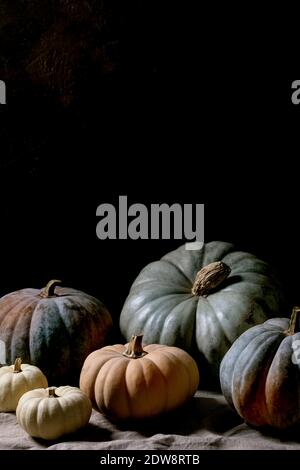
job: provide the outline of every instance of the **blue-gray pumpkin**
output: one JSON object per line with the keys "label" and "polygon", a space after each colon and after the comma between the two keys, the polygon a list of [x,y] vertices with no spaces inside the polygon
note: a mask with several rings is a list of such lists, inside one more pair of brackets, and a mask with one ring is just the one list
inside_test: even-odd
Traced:
{"label": "blue-gray pumpkin", "polygon": [[56,385],[67,384],[78,384],[81,367],[86,357],[94,350],[105,345],[107,336],[112,324],[111,316],[105,306],[97,299],[85,293],[75,289],[57,286],[60,281],[54,280],[49,282],[44,289],[23,289],[6,295],[0,299],[0,330],[1,362],[9,364],[13,363],[16,357],[22,357],[23,362],[38,366],[46,376],[49,383]]}
{"label": "blue-gray pumpkin", "polygon": [[232,346],[223,359],[220,369],[220,379],[222,391],[228,402],[248,424],[258,427],[265,427],[269,426],[280,429],[286,429],[300,422],[300,308],[295,307],[290,321],[286,318],[274,318],[252,328],[242,334]]}
{"label": "blue-gray pumpkin", "polygon": [[120,321],[121,331],[128,342],[133,334],[143,333],[145,344],[156,343],[179,347],[194,355],[195,351],[206,358],[212,373],[217,376],[221,360],[234,341],[249,327],[263,322],[268,318],[276,316],[282,302],[281,290],[278,282],[268,264],[251,254],[235,250],[232,244],[219,241],[205,243],[201,250],[187,250],[184,245],[162,257],[159,261],[154,262],[145,267],[134,282],[121,312]]}

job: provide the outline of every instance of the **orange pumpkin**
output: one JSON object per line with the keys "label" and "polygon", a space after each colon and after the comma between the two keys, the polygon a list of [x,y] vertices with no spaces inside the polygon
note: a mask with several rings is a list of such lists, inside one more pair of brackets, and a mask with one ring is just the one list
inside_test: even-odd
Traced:
{"label": "orange pumpkin", "polygon": [[115,419],[126,419],[131,418],[135,419],[151,417],[177,408],[194,395],[199,383],[199,373],[196,363],[188,353],[176,347],[153,344],[142,347],[142,335],[132,336],[131,341],[125,346],[120,344],[105,347],[91,353],[85,360],[80,377],[80,388],[91,400],[94,406],[103,413]]}

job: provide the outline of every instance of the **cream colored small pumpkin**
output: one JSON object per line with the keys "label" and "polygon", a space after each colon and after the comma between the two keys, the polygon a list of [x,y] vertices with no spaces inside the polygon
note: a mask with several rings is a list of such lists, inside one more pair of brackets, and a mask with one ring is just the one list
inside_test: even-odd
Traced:
{"label": "cream colored small pumpkin", "polygon": [[0,367],[0,412],[8,412],[15,411],[19,400],[23,394],[31,390],[42,387],[47,387],[48,385],[47,379],[40,369],[35,366],[27,364],[22,364],[21,358],[17,358],[14,365]]}
{"label": "cream colored small pumpkin", "polygon": [[17,407],[16,414],[18,423],[26,432],[32,436],[48,440],[56,439],[65,434],[68,434],[76,431],[87,424],[90,418],[92,410],[92,406],[88,397],[78,387],[62,386],[57,388],[53,387],[36,389],[28,392],[23,395],[20,400]]}

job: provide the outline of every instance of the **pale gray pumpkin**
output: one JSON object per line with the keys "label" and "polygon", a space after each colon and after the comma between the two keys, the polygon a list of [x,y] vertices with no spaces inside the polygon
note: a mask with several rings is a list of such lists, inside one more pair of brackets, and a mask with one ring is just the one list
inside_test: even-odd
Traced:
{"label": "pale gray pumpkin", "polygon": [[156,343],[180,347],[192,354],[198,350],[206,359],[211,366],[211,370],[216,376],[222,358],[236,338],[251,326],[264,322],[269,317],[276,316],[281,303],[280,287],[268,264],[249,253],[236,251],[232,244],[217,241],[205,244],[201,250],[186,250],[184,245],[166,255],[160,260],[152,263],[145,267],[134,282],[121,312],[120,321],[121,331],[128,341],[133,334],[143,333],[145,344]]}
{"label": "pale gray pumpkin", "polygon": [[274,318],[252,328],[242,334],[232,346],[223,359],[220,369],[220,379],[222,391],[227,401],[247,423],[257,427],[271,426],[275,428],[284,429],[300,423],[300,307],[294,309],[290,322],[287,318]]}

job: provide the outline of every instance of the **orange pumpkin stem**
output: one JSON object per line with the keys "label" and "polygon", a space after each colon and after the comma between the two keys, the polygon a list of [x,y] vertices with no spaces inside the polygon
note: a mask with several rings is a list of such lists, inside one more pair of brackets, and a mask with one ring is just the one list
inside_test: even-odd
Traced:
{"label": "orange pumpkin stem", "polygon": [[61,284],[62,281],[58,280],[55,279],[48,282],[48,284],[42,290],[40,294],[41,297],[46,298],[58,296],[55,293],[55,287],[60,284]]}
{"label": "orange pumpkin stem", "polygon": [[220,261],[219,261],[208,264],[198,271],[192,290],[192,294],[200,296],[206,296],[213,290],[217,288],[220,284],[224,282],[231,272],[230,267],[226,264]]}
{"label": "orange pumpkin stem", "polygon": [[12,372],[17,373],[19,373],[23,370],[21,369],[22,359],[19,357],[15,359],[14,367],[14,371]]}
{"label": "orange pumpkin stem", "polygon": [[126,349],[123,355],[129,358],[137,359],[142,357],[149,353],[143,350],[142,343],[143,335],[141,334],[139,335],[133,335],[129,343],[128,344]]}
{"label": "orange pumpkin stem", "polygon": [[300,331],[300,307],[297,307],[297,306],[293,308],[293,310],[290,321],[289,326],[289,327],[286,333],[289,335],[293,335],[296,333]]}

